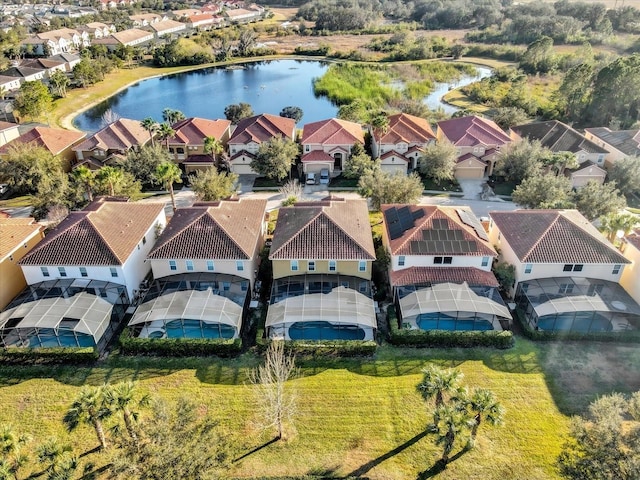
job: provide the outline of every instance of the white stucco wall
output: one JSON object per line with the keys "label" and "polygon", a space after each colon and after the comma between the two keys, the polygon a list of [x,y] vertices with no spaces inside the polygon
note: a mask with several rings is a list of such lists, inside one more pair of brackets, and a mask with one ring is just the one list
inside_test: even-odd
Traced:
{"label": "white stucco wall", "polygon": [[[482,262],[483,256],[452,256],[452,263],[450,264],[434,264],[434,256],[428,255],[405,255],[405,261],[404,266],[399,266],[399,256],[395,255],[392,258],[391,266],[394,271],[398,271],[412,267],[474,267],[486,271],[490,271],[493,259],[492,257],[485,257],[489,260],[486,266],[482,266]],[[450,256],[452,255],[438,255],[441,256]]]}
{"label": "white stucco wall", "polygon": [[630,244],[626,244],[623,253],[626,258],[633,262],[625,267],[621,278],[620,283],[627,292],[633,297],[636,302],[640,303],[640,251],[634,246]]}

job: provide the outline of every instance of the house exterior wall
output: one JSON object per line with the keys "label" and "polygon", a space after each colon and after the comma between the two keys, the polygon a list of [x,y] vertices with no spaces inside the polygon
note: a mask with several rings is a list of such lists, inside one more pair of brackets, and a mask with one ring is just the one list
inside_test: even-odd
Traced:
{"label": "house exterior wall", "polygon": [[231,172],[238,174],[257,174],[257,172],[252,169],[250,165],[253,159],[247,155],[241,155],[230,162],[231,164]]}
{"label": "house exterior wall", "polygon": [[624,268],[620,282],[623,287],[636,302],[640,303],[640,251],[633,245],[626,243],[623,251],[623,255],[632,262]]}
{"label": "house exterior wall", "polygon": [[234,275],[249,280],[253,286],[254,278],[254,272],[258,267],[256,255],[253,259],[247,259],[243,260],[243,270],[239,271],[237,269],[236,260],[222,260],[211,259],[214,263],[214,270],[212,271],[207,269],[207,259],[193,259],[194,270],[188,270],[186,266],[186,259],[175,259],[176,263],[176,270],[171,270],[168,259],[154,259],[150,260],[151,266],[155,279],[178,274],[193,273],[203,273],[226,274]]}
{"label": "house exterior wall", "polygon": [[35,246],[38,242],[44,238],[44,231],[38,231],[28,238],[8,255],[4,260],[0,262],[0,279],[3,279],[0,283],[0,310],[4,309],[11,301],[14,298],[26,287],[27,283],[21,268],[18,264],[19,260]]}
{"label": "house exterior wall", "polygon": [[587,131],[585,131],[584,134],[585,138],[589,140],[599,146],[609,151],[609,153],[605,154],[604,165],[611,166],[617,161],[627,157],[627,155],[598,137]]}
{"label": "house exterior wall", "polygon": [[590,181],[594,181],[601,185],[603,184],[606,176],[606,172],[592,167],[587,168],[571,173],[571,180],[573,188],[579,188],[584,186]]}
{"label": "house exterior wall", "polygon": [[14,80],[8,81],[2,84],[1,87],[5,89],[7,93],[8,92],[12,91],[19,90],[21,85],[21,81],[18,77]]}
{"label": "house exterior wall", "polygon": [[244,150],[253,154],[255,154],[258,152],[259,144],[255,142],[251,142],[247,144],[237,143],[230,143],[228,144],[230,155],[234,156],[233,155],[240,152]]}
{"label": "house exterior wall", "polygon": [[329,271],[329,260],[315,260],[315,270],[311,271],[308,268],[308,260],[298,260],[298,270],[291,270],[291,260],[278,260],[272,261],[274,279],[286,277],[294,275],[301,275],[309,273],[318,274],[322,273],[329,274],[335,274],[348,275],[371,280],[372,261],[366,260],[366,272],[359,271],[359,260],[336,260],[336,271]]}
{"label": "house exterior wall", "polygon": [[452,264],[434,264],[435,255],[404,255],[404,266],[399,266],[399,259],[400,255],[393,255],[391,258],[391,270],[398,271],[413,267],[474,267],[486,271],[491,271],[492,261],[493,257],[487,257],[487,265],[482,267],[482,262],[485,257],[479,256],[455,256],[443,254],[438,257],[448,256],[452,257]]}
{"label": "house exterior wall", "polygon": [[8,128],[4,130],[0,131],[0,147],[6,144],[19,137],[20,135],[18,127]]}

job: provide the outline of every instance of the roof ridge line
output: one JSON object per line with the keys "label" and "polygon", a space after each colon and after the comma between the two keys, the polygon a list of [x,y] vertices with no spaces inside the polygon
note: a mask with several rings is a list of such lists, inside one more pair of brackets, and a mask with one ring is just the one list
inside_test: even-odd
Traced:
{"label": "roof ridge line", "polygon": [[90,224],[91,226],[98,235],[100,239],[103,243],[108,249],[111,253],[120,263],[120,265],[124,265],[124,263],[122,259],[115,253],[111,246],[105,239],[102,233],[97,227],[91,220],[91,213],[95,213],[90,211],[86,217],[86,219]]}
{"label": "roof ridge line", "polygon": [[[366,248],[350,234],[343,228],[325,211],[325,207],[322,207],[322,213],[338,228],[349,238],[364,251],[368,252],[367,248]],[[374,259],[375,257],[375,245],[374,247]]]}
{"label": "roof ridge line", "polygon": [[[170,239],[166,241],[161,245],[156,242],[152,249],[149,252],[147,256],[149,257],[153,254],[160,248],[165,246],[177,236],[181,234],[194,224],[197,220],[201,219],[204,213],[195,218],[194,221],[186,225],[181,229],[174,233]],[[192,205],[191,209],[196,208],[205,208],[203,207],[193,207]],[[163,231],[163,234],[166,230],[166,225]],[[169,222],[166,223],[169,225]],[[206,214],[206,207],[205,212]],[[174,215],[175,217],[175,212]]]}
{"label": "roof ridge line", "polygon": [[238,248],[241,251],[246,255],[248,259],[252,259],[253,253],[247,251],[239,245],[235,238],[227,231],[221,223],[212,216],[209,210],[217,207],[206,207],[206,213],[215,223]]}
{"label": "roof ridge line", "polygon": [[528,256],[529,256],[534,249],[539,245],[542,240],[550,230],[558,221],[559,217],[561,216],[559,212],[557,210],[556,213],[556,218],[555,218],[538,238],[537,240],[527,252],[523,256],[523,261],[526,261]]}

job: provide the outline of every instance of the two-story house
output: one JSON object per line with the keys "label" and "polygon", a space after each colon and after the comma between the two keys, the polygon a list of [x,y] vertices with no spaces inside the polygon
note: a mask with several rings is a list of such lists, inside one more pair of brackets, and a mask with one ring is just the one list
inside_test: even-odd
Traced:
{"label": "two-story house", "polygon": [[609,168],[617,161],[630,156],[640,156],[640,129],[614,131],[607,127],[593,127],[584,129],[584,135],[586,139],[594,143],[608,152],[605,156],[605,167]]}
{"label": "two-story house", "polygon": [[103,45],[111,51],[115,50],[121,46],[133,46],[146,44],[154,39],[154,33],[136,28],[132,28],[130,29],[124,30],[99,39],[95,39],[93,43],[97,45]]}
{"label": "two-story house", "polygon": [[125,312],[150,269],[145,260],[156,238],[156,231],[167,223],[162,203],[131,203],[98,199],[82,211],[72,212],[24,257],[19,262],[28,286],[8,307],[0,316],[0,336],[4,346],[13,345],[36,347],[69,346],[103,346],[124,317]]}
{"label": "two-story house", "polygon": [[172,20],[165,20],[150,24],[148,27],[154,34],[157,38],[167,37],[166,36],[186,30],[186,24]]}
{"label": "two-story house", "polygon": [[263,246],[266,229],[265,214],[266,200],[241,199],[199,204],[186,208],[180,208],[176,211],[148,257],[154,277],[152,285],[129,323],[136,336],[147,338],[238,338],[251,296],[259,263],[259,253]]}
{"label": "two-story house", "polygon": [[389,125],[385,132],[378,135],[372,134],[372,151],[374,158],[379,158],[382,170],[392,173],[397,172],[408,173],[418,168],[418,161],[424,148],[429,144],[435,141],[436,137],[428,121],[422,118],[404,113],[389,116]]}
{"label": "two-story house", "polygon": [[301,139],[303,172],[306,174],[312,172],[317,173],[326,168],[331,175],[338,175],[344,168],[345,162],[349,157],[354,144],[364,145],[364,134],[361,124],[333,118],[304,125]]}
{"label": "two-story house", "polygon": [[489,238],[500,252],[500,259],[515,267],[515,300],[530,325],[540,330],[594,332],[623,330],[640,327],[640,307],[619,284],[624,269],[630,262],[613,247],[588,220],[576,210],[519,210],[511,212],[490,212]]}
{"label": "two-story house", "polygon": [[249,164],[253,161],[260,145],[278,136],[295,141],[295,120],[270,114],[261,114],[255,116],[243,119],[236,126],[228,141],[229,159],[232,173],[241,174],[256,174]]}
{"label": "two-story house", "polygon": [[438,122],[436,135],[437,141],[448,141],[456,147],[458,152],[457,162],[454,170],[456,178],[462,179],[469,178],[482,178],[493,173],[500,149],[511,142],[512,138],[508,135],[492,120],[476,116],[467,116]]}
{"label": "two-story house", "polygon": [[224,147],[229,139],[231,122],[225,119],[208,120],[203,118],[191,117],[178,122],[171,126],[175,132],[174,136],[167,140],[168,149],[175,162],[182,166],[186,173],[219,165],[220,158],[214,158],[213,154],[205,153],[205,142],[208,137],[214,138]]}
{"label": "two-story house", "polygon": [[491,270],[493,260],[497,255],[482,225],[468,207],[449,207],[418,205],[383,205],[381,209],[384,217],[383,244],[390,254],[389,277],[399,318],[405,328],[429,330],[501,330],[509,324],[511,316],[498,291],[498,282]]}
{"label": "two-story house", "polygon": [[328,197],[319,202],[299,203],[291,207],[280,208],[269,257],[273,268],[273,282],[266,322],[267,333],[271,338],[317,340],[342,339],[363,339],[372,340],[377,327],[371,282],[372,262],[376,259],[369,220],[366,200],[346,200],[335,197]]}

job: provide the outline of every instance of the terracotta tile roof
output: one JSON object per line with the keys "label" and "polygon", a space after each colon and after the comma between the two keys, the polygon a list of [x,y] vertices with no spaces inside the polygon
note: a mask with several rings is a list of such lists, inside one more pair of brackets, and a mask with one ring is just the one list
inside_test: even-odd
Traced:
{"label": "terracotta tile roof", "polygon": [[0,131],[8,130],[8,129],[13,128],[17,128],[20,126],[16,123],[7,122],[3,121],[0,121]]}
{"label": "terracotta tile roof", "polygon": [[344,120],[332,118],[333,119],[324,120],[307,124],[303,127],[303,131],[301,141],[302,144],[340,145],[353,145],[356,143],[364,144],[364,133],[361,124]]}
{"label": "terracotta tile roof", "polygon": [[285,138],[293,139],[295,124],[295,120],[278,116],[267,114],[263,114],[241,120],[237,125],[228,143],[233,144],[246,144],[254,142],[259,144],[279,135]]}
{"label": "terracotta tile roof", "polygon": [[524,263],[563,263],[620,264],[629,263],[600,233],[593,225],[576,210],[519,210],[511,212],[490,212],[493,221],[501,233],[503,240],[509,244],[520,261]]}
{"label": "terracotta tile roof", "polygon": [[456,163],[461,163],[465,161],[466,160],[474,160],[481,163],[486,164],[486,161],[485,161],[471,153],[469,152],[462,155],[457,158]]}
{"label": "terracotta tile roof", "polygon": [[[391,255],[432,255],[485,256],[496,257],[496,253],[483,230],[478,234],[474,227],[463,222],[459,210],[464,216],[475,220],[475,227],[482,230],[482,226],[468,207],[452,207],[419,205],[390,204],[381,206],[384,222],[384,233],[389,241]],[[413,219],[404,230],[395,230],[398,226],[393,225],[395,219],[394,212],[407,207]],[[479,235],[484,234],[485,239]]]}
{"label": "terracotta tile roof", "polygon": [[522,137],[526,137],[533,140],[539,140],[543,146],[548,148],[554,152],[567,152],[578,153],[582,151],[590,153],[609,153],[607,150],[587,139],[581,134],[569,126],[554,119],[553,121],[537,122],[512,127],[512,130]]}
{"label": "terracotta tile roof", "polygon": [[457,146],[468,146],[485,145],[489,146],[498,145],[503,145],[511,142],[511,138],[493,121],[483,118],[475,116],[467,116],[438,122],[437,127],[451,143]]}
{"label": "terracotta tile roof", "polygon": [[160,203],[135,203],[104,201],[94,201],[87,210],[70,213],[51,233],[19,262],[24,265],[122,265],[136,249],[136,247],[164,209],[164,205]]}
{"label": "terracotta tile roof", "polygon": [[593,128],[585,128],[584,130],[605,142],[609,145],[628,155],[640,155],[640,145],[637,139],[640,130],[636,129],[632,130],[613,131],[606,127],[597,127]]}
{"label": "terracotta tile roof", "polygon": [[184,164],[209,164],[214,165],[215,163],[212,157],[208,155],[202,154],[197,154],[195,155],[189,155],[186,159],[181,162]]}
{"label": "terracotta tile roof", "polygon": [[389,116],[389,126],[387,131],[380,139],[379,144],[396,144],[400,143],[415,144],[425,144],[435,139],[435,135],[431,126],[428,121],[422,118],[402,113]]}
{"label": "terracotta tile roof", "polygon": [[207,204],[199,204],[191,207],[178,209],[173,216],[151,252],[149,258],[160,259],[252,259],[261,236],[267,200],[253,199],[240,199]]}
{"label": "terracotta tile roof", "polygon": [[334,163],[334,158],[330,155],[322,150],[312,150],[302,156],[301,160],[304,164],[304,162],[329,162]]}
{"label": "terracotta tile roof", "polygon": [[385,159],[391,157],[399,157],[402,161],[406,162],[410,161],[403,154],[399,153],[394,150],[389,150],[380,156],[380,159]]}
{"label": "terracotta tile roof", "polygon": [[80,132],[39,126],[32,129],[0,148],[0,154],[7,153],[12,145],[34,143],[45,148],[50,152],[55,155],[59,154],[80,140],[85,137],[85,132]]}
{"label": "terracotta tile roof", "polygon": [[169,144],[181,144],[194,146],[195,145],[199,146],[204,145],[204,141],[206,137],[213,137],[220,140],[230,128],[231,122],[225,119],[210,120],[202,118],[192,117],[180,121],[171,126],[176,133],[169,140]]}
{"label": "terracotta tile roof", "polygon": [[324,259],[347,260],[375,260],[375,254],[368,214],[366,200],[347,200],[331,197],[320,202],[299,203],[292,207],[280,208],[269,259]]}
{"label": "terracotta tile roof", "polygon": [[4,218],[0,217],[0,260],[4,259],[14,251],[25,243],[29,239],[43,228],[40,224],[36,223],[33,218]]}
{"label": "terracotta tile roof", "polygon": [[143,146],[151,140],[148,131],[142,127],[140,121],[121,118],[97,132],[73,148],[74,151],[90,151],[94,149],[126,151],[133,147]]}
{"label": "terracotta tile roof", "polygon": [[470,286],[485,286],[498,287],[499,283],[492,272],[472,267],[412,267],[397,271],[390,272],[390,279],[392,286],[398,286],[428,284],[451,283],[461,284],[466,281]]}

